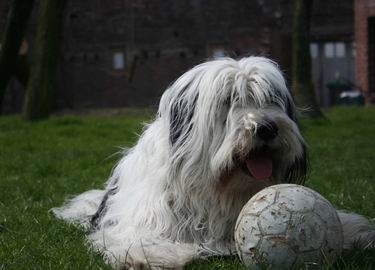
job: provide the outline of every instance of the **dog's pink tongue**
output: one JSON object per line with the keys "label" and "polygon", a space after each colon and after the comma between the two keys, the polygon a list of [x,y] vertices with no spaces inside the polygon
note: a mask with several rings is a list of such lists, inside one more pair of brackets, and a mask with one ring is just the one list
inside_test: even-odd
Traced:
{"label": "dog's pink tongue", "polygon": [[272,176],[272,161],[271,157],[265,154],[259,154],[251,157],[246,160],[246,164],[248,169],[253,176],[258,180],[264,180]]}

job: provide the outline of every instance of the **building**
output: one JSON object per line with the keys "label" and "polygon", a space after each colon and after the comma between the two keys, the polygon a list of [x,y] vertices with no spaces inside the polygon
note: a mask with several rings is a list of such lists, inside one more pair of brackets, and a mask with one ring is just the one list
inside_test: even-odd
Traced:
{"label": "building", "polygon": [[[231,1],[197,0],[166,0],[162,1],[150,0],[68,0],[65,12],[58,79],[58,88],[55,109],[73,109],[155,105],[165,88],[183,72],[207,58],[225,55],[236,57],[253,54],[269,56],[279,62],[288,79],[290,79],[292,19],[292,0],[235,0]],[[312,17],[312,40],[311,49],[313,61],[313,76],[319,102],[323,107],[333,104],[325,84],[339,76],[354,81],[353,26],[353,0],[329,1],[315,0]],[[12,91],[8,91],[6,110],[10,112],[19,111],[22,103],[23,90],[17,82],[13,82]],[[4,0],[0,6],[0,33],[4,23],[4,19],[10,0]],[[25,42],[32,47],[34,26],[32,22]],[[36,11],[30,20],[35,23]]]}
{"label": "building", "polygon": [[312,19],[311,40],[310,49],[312,61],[312,75],[316,90],[317,99],[321,107],[325,107],[333,105],[337,102],[337,94],[326,86],[336,80],[344,81],[349,85],[355,83],[355,62],[356,52],[354,42],[353,7],[353,1],[314,1],[315,8],[312,15]]}
{"label": "building", "polygon": [[356,64],[356,82],[358,87],[365,95],[366,103],[370,104],[375,102],[375,0],[355,0],[355,39],[357,51]]}

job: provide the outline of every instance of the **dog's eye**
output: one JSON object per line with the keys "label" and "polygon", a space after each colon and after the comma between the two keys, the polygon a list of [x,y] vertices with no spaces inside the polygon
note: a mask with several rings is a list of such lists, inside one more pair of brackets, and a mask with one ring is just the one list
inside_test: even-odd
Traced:
{"label": "dog's eye", "polygon": [[232,102],[232,98],[230,97],[229,97],[224,101],[224,105],[230,107]]}
{"label": "dog's eye", "polygon": [[271,106],[275,107],[279,107],[280,109],[281,105],[280,107],[280,102],[279,102],[276,100],[272,100],[270,103]]}
{"label": "dog's eye", "polygon": [[272,98],[271,96],[270,104],[271,106],[276,107],[282,109],[285,107],[284,104],[284,103],[283,99],[277,96],[273,96]]}
{"label": "dog's eye", "polygon": [[221,110],[220,117],[222,119],[222,123],[224,127],[226,125],[228,113],[232,105],[232,98],[230,97],[228,97],[223,103],[224,110]]}

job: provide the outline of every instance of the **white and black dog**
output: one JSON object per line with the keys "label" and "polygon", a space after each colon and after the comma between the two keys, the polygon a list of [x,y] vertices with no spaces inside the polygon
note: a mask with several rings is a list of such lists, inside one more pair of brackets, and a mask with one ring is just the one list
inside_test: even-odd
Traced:
{"label": "white and black dog", "polygon": [[[94,248],[100,251],[115,268],[135,269],[146,268],[179,268],[194,259],[214,255],[235,254],[233,239],[235,222],[242,207],[256,192],[267,186],[285,182],[303,184],[307,168],[306,147],[296,121],[295,105],[278,66],[270,60],[262,57],[248,57],[240,60],[225,58],[206,62],[195,67],[184,74],[168,88],[161,99],[158,113],[154,121],[147,126],[135,146],[126,152],[115,168],[104,190],[93,190],[82,194],[67,202],[65,206],[53,210],[56,216],[70,222],[82,225],[90,229],[89,239]],[[351,249],[355,243],[361,248],[374,247],[375,230],[365,218],[355,214],[338,212],[343,226],[345,249]]]}

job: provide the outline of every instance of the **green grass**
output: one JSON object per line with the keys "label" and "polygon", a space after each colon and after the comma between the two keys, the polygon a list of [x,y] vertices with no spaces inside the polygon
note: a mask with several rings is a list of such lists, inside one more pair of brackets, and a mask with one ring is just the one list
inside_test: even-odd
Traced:
{"label": "green grass", "polygon": [[[61,205],[66,196],[101,187],[119,156],[113,154],[119,151],[121,146],[130,146],[134,143],[142,128],[140,123],[149,117],[133,115],[131,117],[117,116],[111,118],[103,116],[63,116],[31,124],[22,122],[18,117],[10,117],[0,118],[0,269],[110,269],[96,253],[86,251],[84,232],[55,219],[48,211],[50,208]],[[338,208],[349,209],[369,217],[375,217],[375,108],[336,108],[327,112],[327,120],[306,120],[302,122],[302,128],[309,146],[312,171],[307,184],[325,196]],[[345,257],[333,268],[340,269],[375,269],[375,252],[359,252]],[[194,262],[189,269],[237,269],[241,267],[238,260],[215,258],[205,262]]]}

